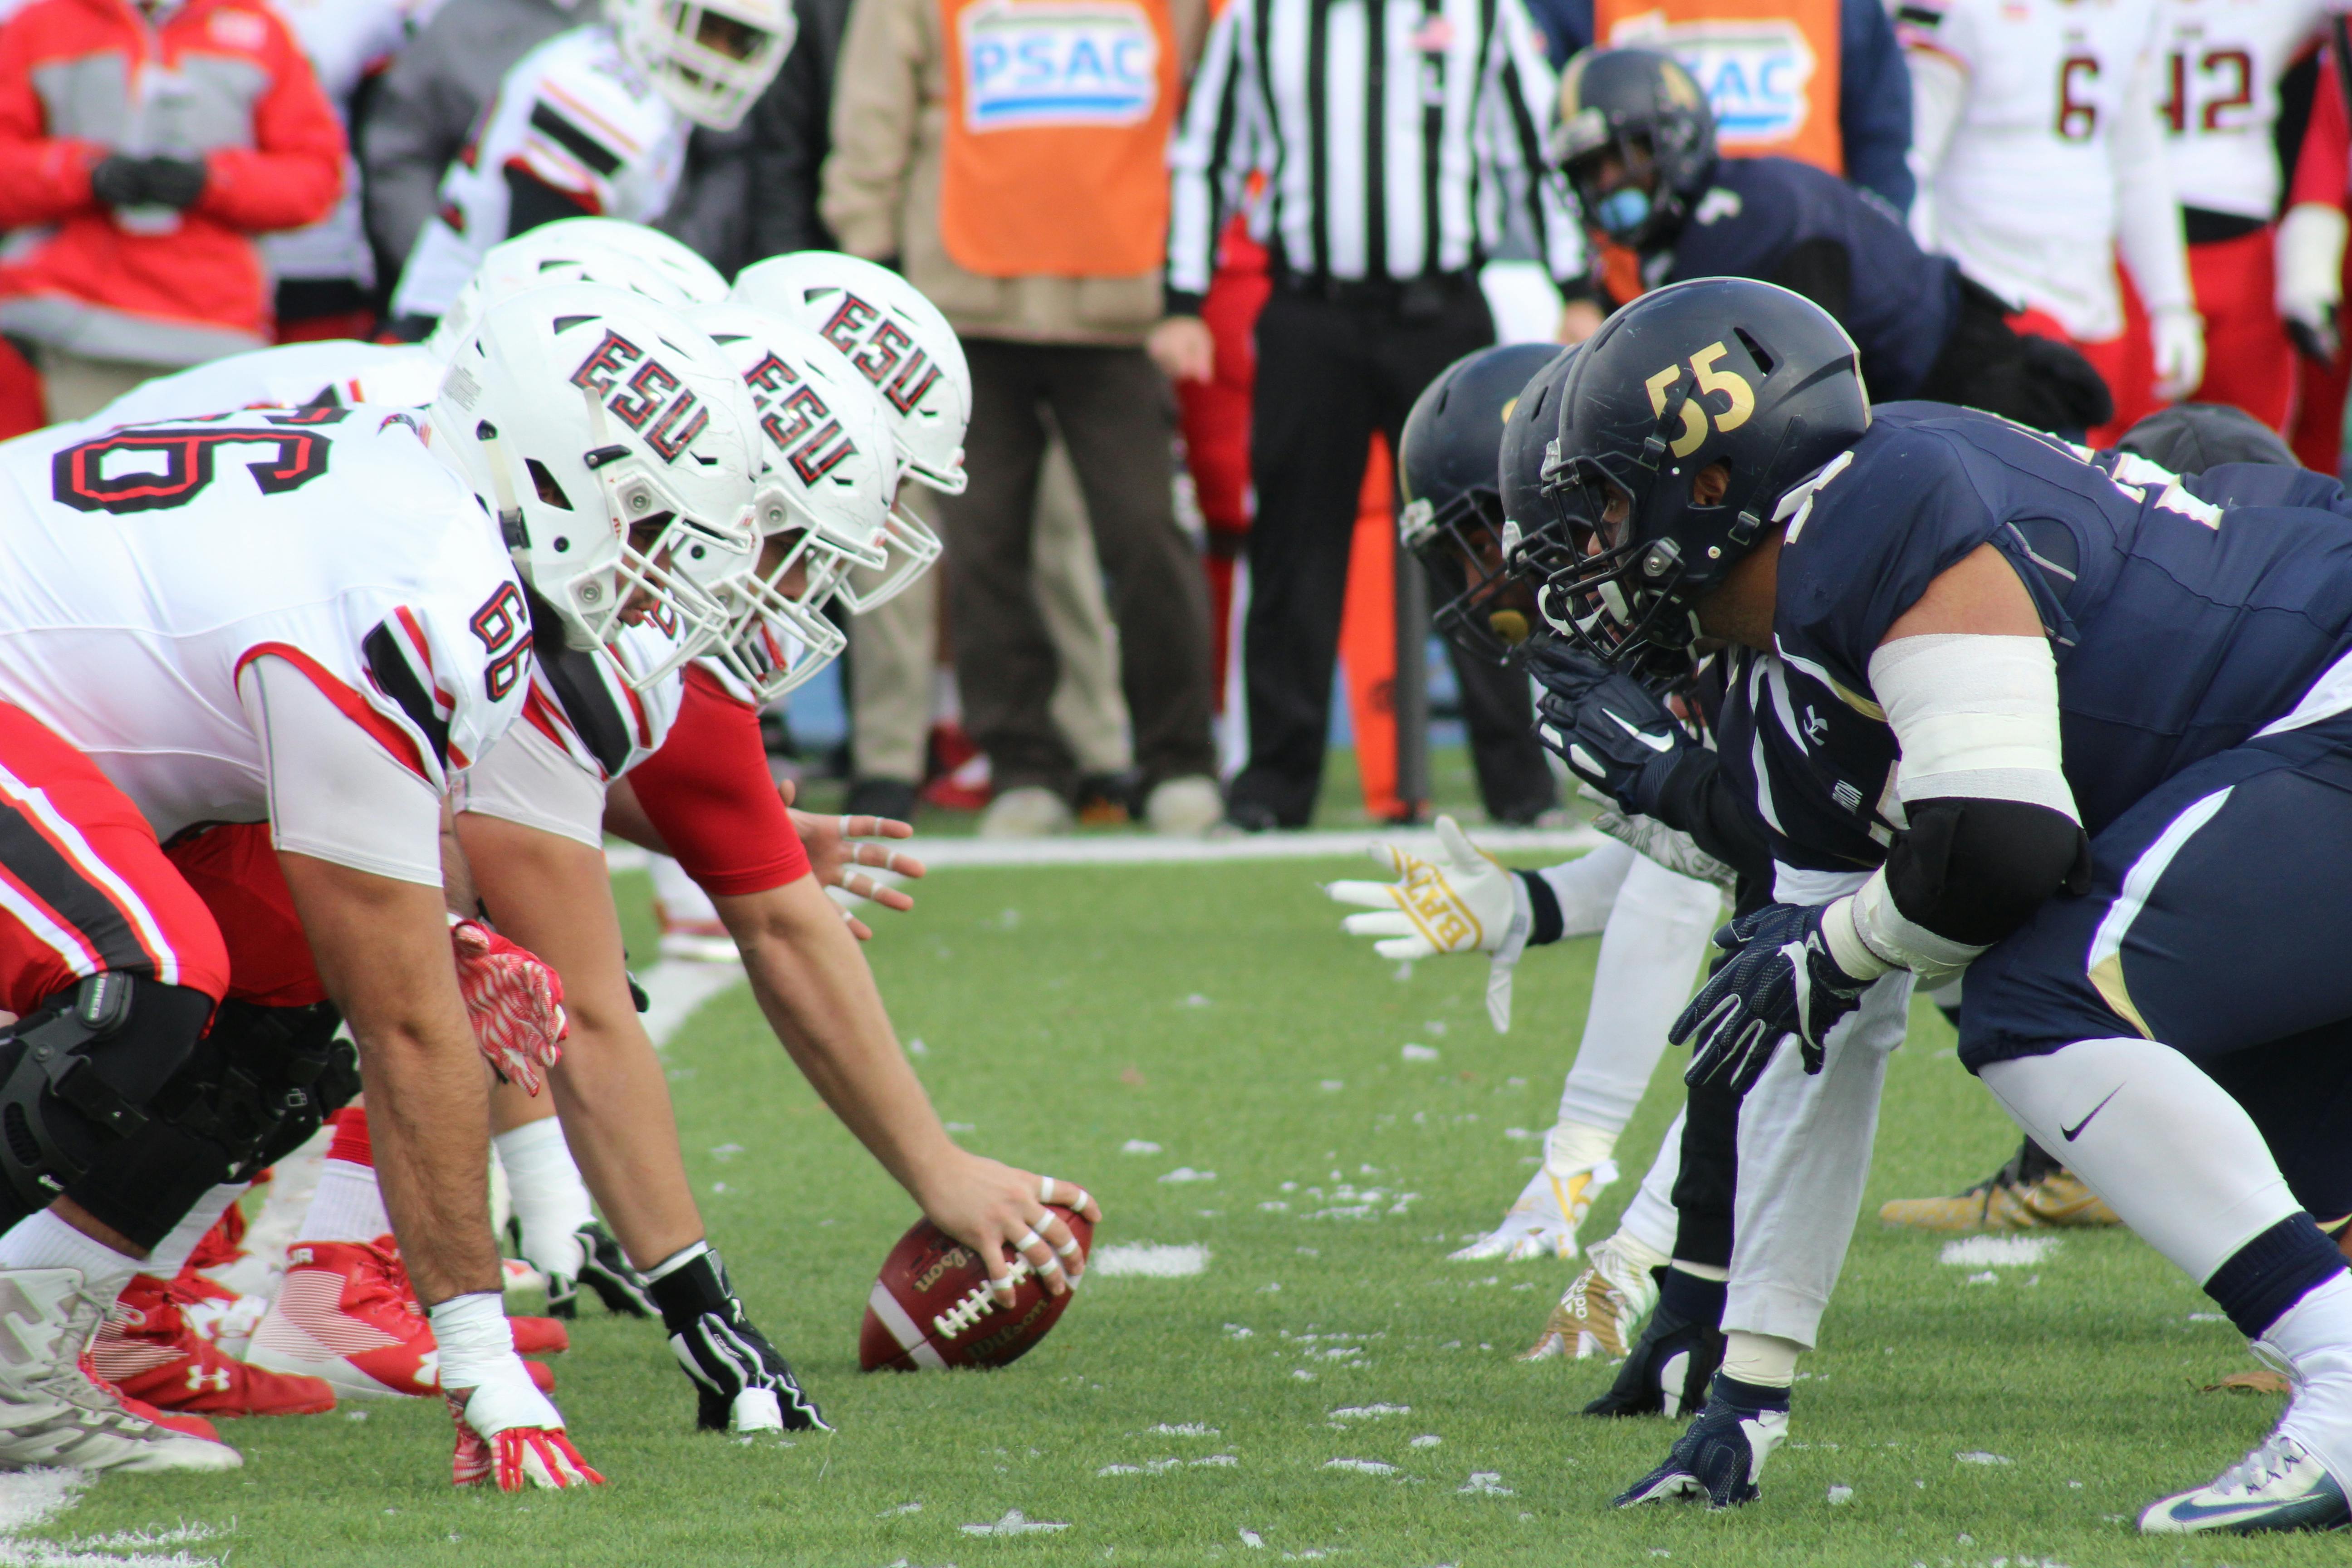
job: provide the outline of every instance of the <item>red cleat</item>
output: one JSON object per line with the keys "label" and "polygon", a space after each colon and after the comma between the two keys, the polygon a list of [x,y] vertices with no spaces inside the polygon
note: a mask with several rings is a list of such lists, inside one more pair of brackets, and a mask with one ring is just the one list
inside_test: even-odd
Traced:
{"label": "red cleat", "polygon": [[[254,1335],[247,1361],[254,1367],[323,1379],[340,1393],[366,1397],[439,1394],[437,1348],[431,1327],[387,1238],[377,1243],[302,1242],[289,1248],[289,1268],[277,1297]],[[541,1363],[525,1362],[532,1380],[542,1391],[551,1390],[554,1377]]]}
{"label": "red cleat", "polygon": [[[143,1273],[131,1280],[92,1342],[87,1356],[94,1375],[118,1390],[127,1401],[187,1415],[307,1415],[332,1410],[336,1399],[331,1386],[317,1377],[288,1375],[247,1365],[224,1352],[191,1323],[184,1309],[194,1291]],[[206,1423],[193,1435],[218,1440]],[[167,1419],[177,1429],[189,1429]]]}

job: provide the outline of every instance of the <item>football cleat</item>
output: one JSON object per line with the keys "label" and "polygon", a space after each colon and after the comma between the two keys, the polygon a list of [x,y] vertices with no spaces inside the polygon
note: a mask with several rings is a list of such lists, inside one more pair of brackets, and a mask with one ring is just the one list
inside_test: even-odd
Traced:
{"label": "football cleat", "polygon": [[592,1290],[608,1313],[640,1318],[656,1317],[657,1310],[642,1277],[627,1258],[620,1245],[601,1222],[593,1220],[574,1233],[583,1256],[579,1277],[550,1275],[547,1283],[548,1315],[560,1320],[576,1318],[583,1287]]}
{"label": "football cleat", "polygon": [[1881,1222],[1899,1226],[1948,1232],[2113,1226],[2121,1223],[2115,1210],[2029,1138],[2013,1159],[1989,1178],[1960,1194],[1947,1197],[1888,1201],[1880,1209]]}
{"label": "football cleat", "polygon": [[218,1280],[192,1268],[184,1268],[170,1284],[173,1298],[189,1330],[198,1337],[212,1342],[230,1356],[241,1358],[270,1302],[268,1297],[241,1294]]}
{"label": "football cleat", "polygon": [[2160,1500],[2143,1511],[2138,1525],[2143,1533],[2252,1533],[2267,1531],[2336,1530],[2352,1523],[2352,1512],[2343,1488],[2300,1442],[2282,1432],[2273,1432],[2263,1443],[2206,1486]]}
{"label": "football cleat", "polygon": [[[289,1267],[278,1294],[254,1334],[247,1361],[264,1370],[318,1377],[341,1394],[365,1397],[426,1396],[438,1393],[438,1352],[434,1334],[396,1254],[383,1243],[304,1242],[289,1248]],[[543,1339],[539,1324],[561,1333],[561,1326],[544,1319],[509,1319],[510,1323],[535,1325],[515,1331],[519,1352],[527,1333]],[[533,1382],[543,1390],[552,1389],[553,1376],[541,1363],[525,1362]]]}
{"label": "football cleat", "polygon": [[316,1377],[282,1374],[247,1365],[225,1352],[190,1320],[190,1308],[207,1301],[191,1274],[169,1282],[142,1273],[124,1289],[89,1347],[88,1359],[97,1375],[127,1395],[163,1410],[214,1415],[307,1415],[331,1411],[336,1403],[332,1387]]}
{"label": "football cleat", "polygon": [[1532,1361],[1571,1355],[1580,1360],[1598,1355],[1615,1360],[1628,1356],[1636,1330],[1657,1304],[1660,1289],[1653,1272],[1628,1257],[1614,1237],[1594,1245],[1587,1254],[1588,1267],[1577,1276],[1552,1311],[1538,1342],[1517,1359]]}
{"label": "football cleat", "polygon": [[1789,1420],[1789,1391],[1737,1383],[1718,1374],[1703,1410],[1676,1441],[1665,1461],[1613,1500],[1621,1508],[1664,1500],[1705,1501],[1711,1509],[1726,1509],[1755,1500],[1760,1495],[1757,1482],[1770,1454],[1786,1436]]}
{"label": "football cleat", "polygon": [[15,1269],[0,1273],[0,1288],[11,1300],[0,1328],[0,1470],[52,1468],[135,1472],[216,1471],[239,1468],[243,1458],[201,1417],[168,1417],[102,1380],[83,1352],[109,1311],[112,1298],[84,1289],[84,1275],[75,1269]]}
{"label": "football cleat", "polygon": [[1616,1177],[1614,1163],[1605,1161],[1563,1174],[1556,1174],[1548,1166],[1538,1170],[1496,1229],[1449,1256],[1452,1261],[1484,1261],[1500,1258],[1508,1263],[1549,1257],[1570,1260],[1578,1255],[1577,1230],[1597,1195]]}
{"label": "football cleat", "polygon": [[1725,1336],[1718,1326],[1726,1287],[1669,1269],[1655,1310],[1625,1360],[1609,1391],[1585,1406],[1584,1415],[1601,1416],[1660,1415],[1672,1418],[1700,1405],[1725,1355]]}

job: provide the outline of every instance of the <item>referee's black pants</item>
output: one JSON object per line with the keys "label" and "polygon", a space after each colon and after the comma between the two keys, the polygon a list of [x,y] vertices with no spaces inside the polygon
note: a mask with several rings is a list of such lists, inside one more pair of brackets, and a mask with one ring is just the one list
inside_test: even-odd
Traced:
{"label": "referee's black pants", "polygon": [[[1249,594],[1243,653],[1250,755],[1229,792],[1229,814],[1245,826],[1304,826],[1311,816],[1321,777],[1351,542],[1371,434],[1384,432],[1392,454],[1413,399],[1454,360],[1494,342],[1493,321],[1474,279],[1465,278],[1409,315],[1393,304],[1341,302],[1277,285],[1255,325],[1257,364],[1252,428],[1252,475],[1258,504],[1248,541]],[[1456,654],[1454,659],[1482,799],[1491,817],[1523,823],[1557,802],[1551,774],[1531,733],[1532,710],[1523,675]]]}

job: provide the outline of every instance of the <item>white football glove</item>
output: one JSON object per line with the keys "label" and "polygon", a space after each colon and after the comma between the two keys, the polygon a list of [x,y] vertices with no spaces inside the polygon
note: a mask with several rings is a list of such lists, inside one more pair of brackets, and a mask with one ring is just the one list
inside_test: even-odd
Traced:
{"label": "white football glove", "polygon": [[2153,389],[2158,397],[2168,402],[2186,397],[2202,384],[2206,354],[2202,318],[2193,308],[2175,306],[2158,309],[2151,312],[2151,331],[2156,375]]}
{"label": "white football glove", "polygon": [[1346,917],[1342,929],[1350,935],[1376,937],[1375,952],[1384,958],[1403,961],[1475,951],[1492,955],[1486,1004],[1496,1032],[1508,1032],[1513,971],[1526,946],[1532,921],[1528,895],[1521,880],[1476,848],[1451,816],[1439,816],[1434,825],[1441,845],[1441,858],[1429,860],[1390,843],[1374,843],[1370,855],[1399,879],[1396,882],[1338,881],[1324,888],[1333,900],[1381,911]]}
{"label": "white football glove", "polygon": [[2341,301],[2343,267],[2348,227],[2347,214],[2333,205],[2304,202],[2291,207],[2279,225],[2275,241],[2276,306],[2298,348],[2315,359],[2333,360],[2339,345],[2337,316]]}
{"label": "white football glove", "polygon": [[515,1351],[499,1294],[478,1291],[451,1298],[429,1310],[437,1345],[441,1383],[457,1433],[452,1480],[461,1488],[492,1480],[500,1491],[519,1491],[529,1486],[555,1489],[604,1483],[604,1478],[585,1462],[565,1436],[563,1416],[532,1384]]}

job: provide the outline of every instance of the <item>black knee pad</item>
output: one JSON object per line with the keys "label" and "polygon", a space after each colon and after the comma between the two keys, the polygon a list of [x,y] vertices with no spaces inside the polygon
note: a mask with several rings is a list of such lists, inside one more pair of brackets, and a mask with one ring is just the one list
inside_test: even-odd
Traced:
{"label": "black knee pad", "polygon": [[84,979],[73,991],[51,996],[37,1009],[0,1034],[0,1175],[17,1204],[41,1208],[83,1174],[106,1151],[152,1126],[151,1103],[193,1052],[215,1004],[204,992],[118,973]]}
{"label": "black knee pad", "polygon": [[355,1049],[337,1036],[341,1016],[331,1004],[279,1008],[233,1000],[221,1004],[211,1030],[148,1106],[149,1123],[140,1133],[102,1154],[68,1187],[68,1195],[100,1220],[142,1246],[152,1247],[213,1185],[245,1181],[299,1147],[317,1131],[325,1113],[355,1097],[359,1084]]}

